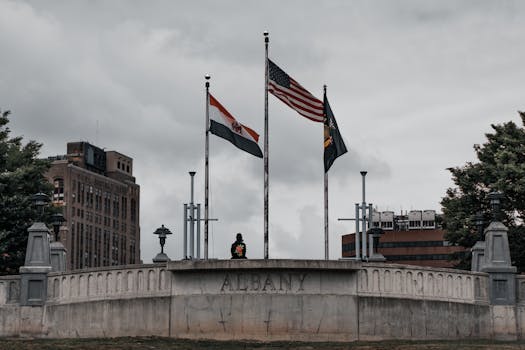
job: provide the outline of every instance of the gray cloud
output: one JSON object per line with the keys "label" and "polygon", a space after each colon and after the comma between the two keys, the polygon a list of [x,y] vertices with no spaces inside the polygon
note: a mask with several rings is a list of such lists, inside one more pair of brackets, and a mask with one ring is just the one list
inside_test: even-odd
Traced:
{"label": "gray cloud", "polygon": [[[525,7],[520,1],[428,1],[375,2],[247,1],[154,2],[130,1],[93,2],[16,1],[0,0],[0,108],[13,110],[11,126],[13,133],[44,142],[43,155],[64,154],[67,141],[84,140],[133,156],[135,173],[142,190],[141,214],[143,259],[148,262],[159,247],[151,232],[163,223],[175,232],[167,247],[171,257],[181,257],[182,203],[189,201],[189,170],[196,170],[196,198],[203,204],[204,73],[212,74],[211,91],[234,116],[260,133],[263,142],[264,50],[262,31],[270,30],[270,57],[311,92],[321,99],[323,83],[328,85],[328,95],[349,152],[335,161],[330,173],[330,201],[331,257],[339,257],[339,235],[352,229],[350,224],[337,222],[337,217],[353,216],[353,203],[361,200],[360,170],[367,170],[367,198],[381,209],[436,209],[451,179],[445,169],[474,159],[473,143],[481,143],[491,124],[518,118],[514,111],[523,107],[522,95],[525,79],[523,37],[525,30],[521,22]],[[321,257],[322,231],[322,126],[306,120],[270,95],[270,193],[271,247],[277,257]],[[228,247],[237,231],[245,233],[251,257],[262,257],[262,160],[243,153],[224,141],[211,135],[212,214],[221,220],[212,225],[212,255],[228,258]]]}

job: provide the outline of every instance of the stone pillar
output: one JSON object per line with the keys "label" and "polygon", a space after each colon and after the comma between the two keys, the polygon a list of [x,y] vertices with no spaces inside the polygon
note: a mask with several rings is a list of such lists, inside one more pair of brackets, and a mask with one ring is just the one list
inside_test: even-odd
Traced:
{"label": "stone pillar", "polygon": [[492,221],[485,231],[485,240],[484,263],[480,271],[489,273],[489,296],[491,305],[514,305],[516,301],[515,279],[516,267],[511,265],[509,244],[508,241],[508,228],[499,221]]}
{"label": "stone pillar", "polygon": [[477,241],[475,245],[471,248],[472,259],[471,264],[471,271],[480,272],[485,262],[484,263],[485,251],[485,241]]}
{"label": "stone pillar", "polygon": [[63,244],[60,242],[55,241],[50,244],[50,261],[53,272],[64,272],[66,269],[66,250]]}
{"label": "stone pillar", "polygon": [[[386,261],[386,259],[382,254],[378,252],[379,246],[380,237],[384,234],[384,232],[381,228],[377,227],[372,227],[374,228],[369,229],[368,233],[370,238],[370,255],[368,260],[370,261],[377,262],[382,262]],[[371,208],[370,207],[370,212],[372,212]]]}
{"label": "stone pillar", "polygon": [[47,274],[52,270],[51,263],[50,252],[49,231],[44,223],[38,222],[32,225],[28,230],[29,235],[24,266],[20,267],[21,282],[20,301],[22,306],[36,306],[44,304],[47,296]]}

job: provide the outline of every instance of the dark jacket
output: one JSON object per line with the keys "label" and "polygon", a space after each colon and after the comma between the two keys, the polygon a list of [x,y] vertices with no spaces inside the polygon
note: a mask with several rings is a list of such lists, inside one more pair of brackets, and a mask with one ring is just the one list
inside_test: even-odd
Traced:
{"label": "dark jacket", "polygon": [[236,240],[231,246],[231,255],[232,255],[231,259],[246,259],[246,247],[245,243],[241,240],[241,241]]}

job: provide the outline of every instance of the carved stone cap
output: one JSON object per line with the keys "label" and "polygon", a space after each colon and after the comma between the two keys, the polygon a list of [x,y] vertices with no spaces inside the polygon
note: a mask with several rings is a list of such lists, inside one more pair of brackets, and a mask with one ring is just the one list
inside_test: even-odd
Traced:
{"label": "carved stone cap", "polygon": [[513,266],[483,266],[481,269],[482,272],[491,273],[516,273],[517,271],[517,267]]}
{"label": "carved stone cap", "polygon": [[507,232],[508,230],[508,228],[502,223],[498,221],[492,221],[489,225],[485,230],[485,234],[486,233],[489,231],[503,231]]}
{"label": "carved stone cap", "polygon": [[51,272],[52,268],[51,266],[22,266],[18,269],[21,274],[42,274],[42,273],[46,274],[49,272]]}
{"label": "carved stone cap", "polygon": [[158,253],[153,260],[154,263],[165,263],[171,260],[169,258],[165,253]]}
{"label": "carved stone cap", "polygon": [[168,270],[175,271],[190,271],[213,270],[258,269],[266,269],[307,270],[359,270],[361,267],[361,263],[353,261],[329,260],[303,260],[281,259],[254,259],[242,260],[192,260],[172,261],[168,262]]}
{"label": "carved stone cap", "polygon": [[55,241],[50,243],[50,249],[53,250],[60,250],[67,251],[63,244],[60,242]]}
{"label": "carved stone cap", "polygon": [[35,222],[28,228],[28,232],[44,232],[49,233],[49,229],[48,228],[44,223],[40,222]]}
{"label": "carved stone cap", "polygon": [[477,241],[473,247],[472,246],[471,251],[484,251],[485,249],[485,241]]}

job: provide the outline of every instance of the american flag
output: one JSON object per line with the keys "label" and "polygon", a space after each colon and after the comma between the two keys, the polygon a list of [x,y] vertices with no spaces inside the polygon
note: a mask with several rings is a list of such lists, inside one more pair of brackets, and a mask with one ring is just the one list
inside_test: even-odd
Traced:
{"label": "american flag", "polygon": [[269,73],[269,78],[268,91],[290,107],[295,110],[301,115],[315,122],[324,122],[323,102],[315,97],[281,69],[274,63],[268,59]]}

